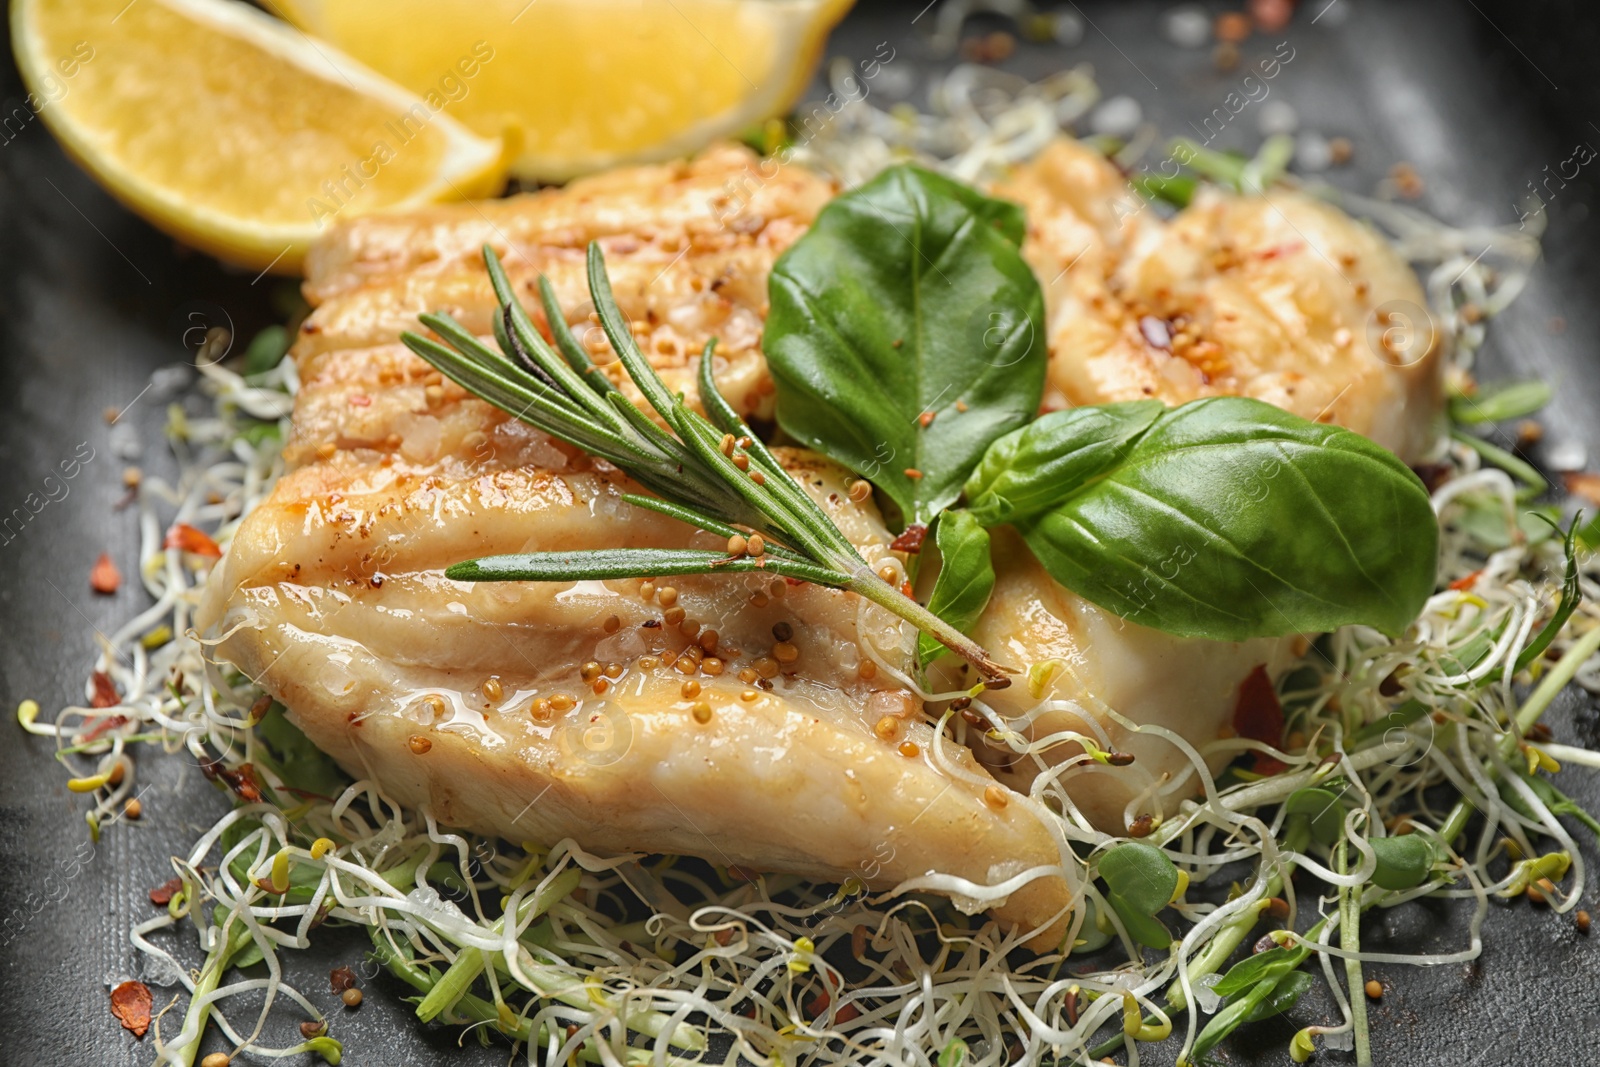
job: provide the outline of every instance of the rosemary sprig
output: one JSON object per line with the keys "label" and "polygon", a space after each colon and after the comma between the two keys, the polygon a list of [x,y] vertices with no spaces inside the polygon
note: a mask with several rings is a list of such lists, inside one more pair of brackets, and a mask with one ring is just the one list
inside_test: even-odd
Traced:
{"label": "rosemary sprig", "polygon": [[642,395],[666,425],[664,429],[630,401],[593,364],[568,327],[548,280],[540,279],[540,297],[557,347],[548,344],[526,315],[494,251],[485,245],[483,256],[500,308],[493,330],[501,351],[490,349],[446,313],[419,317],[444,343],[407,331],[401,338],[408,347],[460,386],[518,419],[621,468],[656,497],[625,494],[623,499],[724,537],[760,533],[771,548],[758,556],[689,549],[598,549],[496,556],[454,564],[446,576],[461,581],[565,581],[762,571],[856,593],[918,627],[976,666],[989,689],[1009,686],[1008,672],[972,641],[878,576],[823,510],[803,490],[715,388],[711,368],[715,340],[706,344],[699,367],[699,392],[706,416],[691,410],[681,394],[673,395],[634,343],[628,324],[616,304],[598,243],[590,243],[587,260],[589,289],[604,332]]}

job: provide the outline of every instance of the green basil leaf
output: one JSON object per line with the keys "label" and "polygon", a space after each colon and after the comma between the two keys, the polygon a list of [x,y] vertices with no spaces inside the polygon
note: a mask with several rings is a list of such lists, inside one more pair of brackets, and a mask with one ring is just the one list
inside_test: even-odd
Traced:
{"label": "green basil leaf", "polygon": [[1552,397],[1551,387],[1543,381],[1533,380],[1496,383],[1488,386],[1481,386],[1473,396],[1453,396],[1449,402],[1449,416],[1458,426],[1498,422],[1532,415],[1547,405]]}
{"label": "green basil leaf", "polygon": [[1312,976],[1304,971],[1292,971],[1282,977],[1267,995],[1257,1003],[1245,1017],[1244,1023],[1254,1022],[1280,1014],[1293,1007],[1314,982]]}
{"label": "green basil leaf", "polygon": [[1377,865],[1370,881],[1381,888],[1391,890],[1403,890],[1413,888],[1426,880],[1431,873],[1435,858],[1434,846],[1431,840],[1419,834],[1408,834],[1402,836],[1370,839],[1369,843],[1376,854]]}
{"label": "green basil leaf", "polygon": [[1390,452],[1350,430],[1310,422],[1266,403],[1237,396],[1198,400],[1160,415],[1117,464],[1035,519],[1015,523],[1055,581],[1114,614],[1177,636],[1229,641],[1332,630],[1347,624],[1366,624],[1393,636],[1405,630],[1433,590],[1439,528],[1421,481]]}
{"label": "green basil leaf", "polygon": [[769,312],[762,345],[777,387],[776,417],[786,433],[871,480],[896,504],[904,524],[927,523],[958,496],[962,484],[992,442],[1035,416],[1043,390],[1046,354],[1042,292],[1018,247],[1024,229],[1021,210],[915,166],[899,165],[827,204],[809,231],[779,258],[769,278]]}
{"label": "green basil leaf", "polygon": [[1120,464],[1147,429],[1168,409],[1160,401],[1150,400],[1073,408],[1051,413],[993,443],[964,487],[964,494],[975,517],[988,526],[1034,518],[1058,504],[1088,482]]}
{"label": "green basil leaf", "polygon": [[[990,534],[967,510],[949,510],[940,514],[934,526],[934,541],[941,559],[940,568],[928,605],[930,611],[964,633],[968,633],[981,615],[993,591],[995,576],[990,553]],[[924,668],[949,649],[926,632],[918,637],[918,664]]]}

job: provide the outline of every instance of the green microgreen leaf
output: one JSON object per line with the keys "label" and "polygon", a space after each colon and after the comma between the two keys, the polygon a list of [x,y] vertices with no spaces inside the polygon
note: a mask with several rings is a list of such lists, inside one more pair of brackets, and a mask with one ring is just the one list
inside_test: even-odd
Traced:
{"label": "green microgreen leaf", "polygon": [[1449,401],[1449,416],[1457,425],[1473,425],[1498,422],[1531,416],[1547,405],[1552,397],[1552,389],[1547,383],[1538,380],[1502,382],[1480,387],[1471,396],[1461,395],[1451,397]]}
{"label": "green microgreen leaf", "polygon": [[1323,845],[1331,845],[1340,838],[1346,807],[1340,795],[1332,790],[1320,787],[1304,787],[1292,793],[1285,801],[1284,808],[1290,819],[1304,819],[1314,838]]}
{"label": "green microgreen leaf", "polygon": [[[995,574],[991,558],[989,533],[968,511],[957,509],[941,513],[934,526],[933,541],[940,558],[940,567],[928,605],[930,611],[964,633],[969,633],[987,605],[995,584]],[[924,668],[948,650],[930,635],[920,633],[918,643],[918,666]]]}
{"label": "green microgreen leaf", "polygon": [[1155,916],[1169,904],[1178,886],[1178,870],[1161,849],[1142,841],[1126,841],[1114,846],[1099,858],[1097,870],[1107,887],[1106,899],[1123,923],[1130,936],[1140,943],[1156,949],[1165,949],[1171,942],[1171,935]]}
{"label": "green microgreen leaf", "polygon": [[777,421],[791,436],[874,482],[898,508],[904,525],[928,523],[958,496],[962,484],[992,441],[1034,417],[1042,394],[1046,359],[1043,300],[1039,284],[1018,249],[1023,230],[1021,210],[918,167],[902,164],[827,204],[808,233],[782,255],[772,270],[763,348],[777,387]]}
{"label": "green microgreen leaf", "polygon": [[1432,840],[1420,834],[1408,834],[1403,836],[1368,839],[1378,860],[1370,881],[1381,888],[1396,891],[1410,889],[1423,883],[1430,876],[1436,855]]}
{"label": "green microgreen leaf", "polygon": [[292,340],[284,326],[274,324],[264,328],[253,337],[245,352],[243,371],[246,376],[265,373],[275,368],[289,350]]}
{"label": "green microgreen leaf", "polygon": [[1248,1024],[1286,1012],[1295,1005],[1312,985],[1314,980],[1311,974],[1297,970],[1287,974],[1262,998],[1258,1000],[1243,1021]]}

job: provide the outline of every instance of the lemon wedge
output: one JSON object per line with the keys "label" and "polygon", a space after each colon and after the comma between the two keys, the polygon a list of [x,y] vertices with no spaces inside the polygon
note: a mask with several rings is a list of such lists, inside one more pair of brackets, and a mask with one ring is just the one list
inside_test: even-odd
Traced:
{"label": "lemon wedge", "polygon": [[286,273],[297,270],[306,248],[335,217],[495,193],[503,180],[505,159],[500,142],[484,138],[335,49],[272,17],[232,0],[16,0],[11,11],[12,43],[35,109],[73,157],[125,204],[178,238],[240,265]]}
{"label": "lemon wedge", "polygon": [[414,92],[443,101],[448,112],[484,136],[503,135],[520,146],[512,169],[522,178],[556,181],[623,163],[665,159],[689,153],[712,139],[733,135],[792,106],[809,81],[827,35],[853,0],[295,0],[267,0],[267,6],[316,36],[328,40]]}

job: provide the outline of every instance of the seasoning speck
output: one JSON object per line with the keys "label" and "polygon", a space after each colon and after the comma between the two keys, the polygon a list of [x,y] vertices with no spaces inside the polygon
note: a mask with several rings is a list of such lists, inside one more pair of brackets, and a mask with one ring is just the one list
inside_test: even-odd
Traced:
{"label": "seasoning speck", "polygon": [[409,738],[408,745],[411,751],[418,755],[425,754],[430,751],[432,747],[432,743],[430,739],[421,735],[413,735]]}

